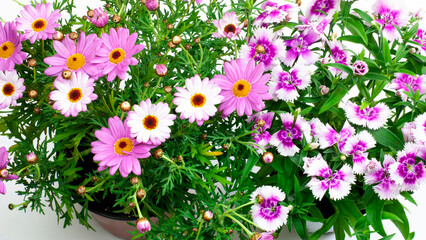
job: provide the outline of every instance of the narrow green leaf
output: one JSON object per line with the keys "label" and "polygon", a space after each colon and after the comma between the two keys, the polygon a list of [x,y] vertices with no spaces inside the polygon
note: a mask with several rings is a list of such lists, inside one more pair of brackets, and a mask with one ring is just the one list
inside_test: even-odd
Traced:
{"label": "narrow green leaf", "polygon": [[343,97],[347,94],[348,90],[346,88],[339,85],[333,91],[331,95],[328,99],[323,105],[320,109],[319,114],[323,113],[334,105],[339,103]]}
{"label": "narrow green leaf", "polygon": [[403,222],[399,217],[394,214],[389,212],[383,211],[382,218],[383,219],[393,220],[403,223]]}
{"label": "narrow green leaf", "polygon": [[310,236],[311,240],[317,240],[329,230],[330,230],[337,220],[339,216],[339,214],[337,211],[336,213],[327,219],[326,220],[321,228],[315,232]]}
{"label": "narrow green leaf", "polygon": [[248,159],[246,164],[243,170],[241,178],[241,182],[243,182],[257,162],[258,162],[259,158],[257,155],[251,154]]}
{"label": "narrow green leaf", "polygon": [[424,62],[426,62],[426,56],[425,56],[418,54],[411,54],[414,56]]}
{"label": "narrow green leaf", "polygon": [[384,58],[385,63],[391,62],[391,57],[390,50],[388,42],[386,38],[382,37],[381,40],[381,51],[383,55],[383,60]]}
{"label": "narrow green leaf", "polygon": [[309,239],[309,235],[307,231],[306,224],[306,223],[303,219],[298,216],[300,215],[293,215],[292,220],[293,218],[293,225],[297,233],[301,239]]}
{"label": "narrow green leaf", "polygon": [[381,129],[369,131],[370,132],[378,143],[386,147],[391,147],[398,150],[402,150],[404,146],[404,141],[403,141],[397,137],[394,133],[389,130],[385,128],[379,128]]}
{"label": "narrow green leaf", "polygon": [[364,29],[364,25],[359,22],[351,19],[348,19],[346,22],[346,28],[353,34],[360,37],[363,41],[364,44],[368,44],[368,39]]}
{"label": "narrow green leaf", "polygon": [[384,211],[386,211],[394,214],[399,217],[402,221],[402,223],[398,221],[392,220],[392,221],[395,225],[400,231],[405,240],[411,239],[411,234],[409,228],[409,222],[407,217],[403,206],[397,201],[392,201],[392,204],[388,204],[384,206]]}
{"label": "narrow green leaf", "polygon": [[364,42],[362,38],[357,36],[351,35],[346,35],[348,36],[343,36],[338,38],[337,40],[342,41],[346,41],[354,43],[363,44],[364,44]]}
{"label": "narrow green leaf", "polygon": [[395,232],[394,234],[387,236],[384,237],[379,240],[390,240],[395,236]]}
{"label": "narrow green leaf", "polygon": [[400,193],[404,198],[416,206],[417,206],[417,203],[416,202],[409,192],[404,192]]}
{"label": "narrow green leaf", "polygon": [[369,201],[366,201],[366,211],[367,219],[369,223],[373,228],[376,232],[382,236],[386,236],[386,234],[382,221],[382,214],[385,201],[379,199],[377,195],[373,195]]}
{"label": "narrow green leaf", "polygon": [[373,19],[370,15],[359,9],[356,8],[352,10],[357,13],[365,22],[370,23],[374,20]]}
{"label": "narrow green leaf", "polygon": [[349,74],[349,75],[353,74],[353,71],[351,67],[350,69],[350,67],[343,64],[337,63],[330,63],[322,65],[325,67],[333,67],[343,71]]}

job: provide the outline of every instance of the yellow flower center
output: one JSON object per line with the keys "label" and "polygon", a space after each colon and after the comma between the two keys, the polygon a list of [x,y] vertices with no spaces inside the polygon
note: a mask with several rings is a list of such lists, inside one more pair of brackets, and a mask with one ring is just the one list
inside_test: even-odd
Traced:
{"label": "yellow flower center", "polygon": [[46,29],[47,25],[47,23],[45,19],[39,19],[35,20],[32,24],[32,29],[36,32],[40,32]]}
{"label": "yellow flower center", "polygon": [[126,137],[125,137],[116,141],[116,142],[114,145],[114,152],[118,155],[126,155],[128,154],[123,152],[131,152],[134,146],[133,141],[130,139]]}
{"label": "yellow flower center", "polygon": [[68,93],[68,98],[70,102],[75,103],[81,100],[83,96],[82,90],[79,88],[72,88]]}
{"label": "yellow flower center", "polygon": [[111,51],[109,55],[109,61],[114,64],[117,64],[124,60],[124,59],[126,55],[125,51],[121,48],[116,48]]}
{"label": "yellow flower center", "polygon": [[148,130],[152,130],[156,128],[157,128],[158,124],[158,118],[155,116],[151,115],[147,115],[143,120],[143,124],[144,128]]}
{"label": "yellow flower center", "polygon": [[13,84],[9,83],[7,83],[3,86],[2,90],[3,94],[7,97],[11,96],[15,92],[15,88]]}
{"label": "yellow flower center", "polygon": [[14,53],[15,49],[15,47],[13,43],[9,41],[5,42],[0,46],[0,58],[5,59],[9,58]]}
{"label": "yellow flower center", "polygon": [[197,93],[192,96],[190,102],[191,100],[191,105],[194,107],[203,107],[205,105],[206,101],[206,99],[204,95],[200,93]]}
{"label": "yellow flower center", "polygon": [[77,70],[81,68],[85,65],[85,58],[82,54],[78,53],[76,53],[72,55],[67,59],[67,65],[70,70]]}
{"label": "yellow flower center", "polygon": [[251,86],[249,82],[245,80],[241,79],[243,80],[238,80],[234,85],[232,91],[235,97],[240,97],[238,98],[245,97],[249,94],[251,90]]}

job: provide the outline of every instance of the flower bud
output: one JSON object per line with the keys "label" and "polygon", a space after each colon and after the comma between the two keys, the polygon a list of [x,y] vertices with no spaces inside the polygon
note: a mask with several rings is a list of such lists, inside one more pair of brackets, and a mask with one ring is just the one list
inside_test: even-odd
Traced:
{"label": "flower bud", "polygon": [[322,95],[324,95],[328,94],[329,90],[329,88],[324,85],[321,85],[320,87],[320,91]]}
{"label": "flower bud", "polygon": [[85,22],[88,18],[87,16],[83,16],[82,18]]}
{"label": "flower bud", "polygon": [[135,185],[139,183],[139,181],[138,177],[132,177],[130,180],[131,185]]}
{"label": "flower bud", "polygon": [[331,58],[329,57],[324,57],[321,61],[321,63],[322,65],[330,63]]}
{"label": "flower bud", "polygon": [[35,59],[31,58],[29,59],[28,60],[28,66],[31,67],[35,67],[37,63],[37,61]]}
{"label": "flower bud", "polygon": [[142,4],[146,4],[147,0],[142,0],[140,1]]}
{"label": "flower bud", "polygon": [[367,72],[368,74],[369,69],[367,63],[363,62],[365,61],[357,60],[353,65],[352,67],[353,71],[354,74],[360,76],[364,76]]}
{"label": "flower bud", "polygon": [[204,140],[208,139],[207,138],[207,133],[206,135],[205,133],[201,135],[201,138]]}
{"label": "flower bud", "polygon": [[34,99],[35,98],[38,96],[38,92],[36,90],[32,89],[28,92],[28,95],[29,97]]}
{"label": "flower bud", "polygon": [[129,208],[134,208],[135,207],[135,203],[133,202],[129,202],[128,205]]}
{"label": "flower bud", "polygon": [[210,211],[208,210],[209,211],[205,211],[203,214],[203,219],[206,221],[211,221],[209,220],[213,219],[214,214]]}
{"label": "flower bud", "polygon": [[76,40],[78,37],[79,36],[78,33],[74,32],[72,32],[69,34],[69,38],[72,40]]}
{"label": "flower bud", "polygon": [[261,127],[264,127],[266,123],[263,119],[259,119],[259,121],[258,119],[256,123],[257,127],[263,128]]}
{"label": "flower bud", "polygon": [[38,161],[38,157],[37,155],[33,153],[28,153],[30,154],[26,155],[27,162],[30,164],[34,164]]}
{"label": "flower bud", "polygon": [[128,101],[124,101],[120,104],[120,108],[123,112],[127,112],[131,110],[131,105]]}
{"label": "flower bud", "polygon": [[62,78],[65,79],[70,79],[72,75],[72,72],[70,70],[66,70],[62,72]]}
{"label": "flower bud", "polygon": [[298,6],[301,6],[302,2],[301,0],[297,0],[296,2]]}
{"label": "flower bud", "polygon": [[259,195],[258,194],[255,198],[256,203],[261,204],[262,204],[264,200],[263,196]]}
{"label": "flower bud", "polygon": [[114,23],[120,23],[121,21],[121,17],[118,15],[113,15],[112,20]]}
{"label": "flower bud", "polygon": [[7,178],[9,176],[9,172],[6,168],[2,168],[1,170],[0,168],[0,178]]}
{"label": "flower bud", "polygon": [[106,10],[107,9],[111,8],[111,6],[108,2],[105,6]]}
{"label": "flower bud", "polygon": [[160,56],[164,55],[160,52],[158,52],[157,55],[158,57],[162,57]]}
{"label": "flower bud", "polygon": [[33,110],[34,113],[38,115],[40,114],[41,110],[39,107],[35,107]]}
{"label": "flower bud", "polygon": [[52,106],[54,103],[54,101],[53,100],[49,100],[48,103],[48,104]]}
{"label": "flower bud", "polygon": [[258,54],[264,54],[265,52],[265,48],[261,45],[257,45],[255,49]]}
{"label": "flower bud", "polygon": [[273,162],[274,156],[271,152],[265,152],[264,154],[263,152],[262,159],[265,164],[269,164]]}
{"label": "flower bud", "polygon": [[158,159],[162,157],[163,156],[163,152],[162,149],[157,149],[156,151],[155,149],[154,156],[157,160]]}
{"label": "flower bud", "polygon": [[185,44],[184,47],[186,50],[190,50],[191,49],[191,45],[189,44]]}
{"label": "flower bud", "polygon": [[162,21],[163,23],[167,23],[167,19],[163,19]]}
{"label": "flower bud", "polygon": [[136,196],[141,199],[143,199],[146,195],[146,191],[143,189],[138,189],[136,193]]}
{"label": "flower bud", "polygon": [[144,85],[144,87],[148,88],[150,86],[149,82],[145,82]]}
{"label": "flower bud", "polygon": [[346,160],[346,156],[345,155],[341,155],[340,158],[341,161],[345,161]]}
{"label": "flower bud", "polygon": [[169,30],[173,29],[173,24],[169,23],[166,25],[167,30],[168,29]]}
{"label": "flower bud", "polygon": [[145,5],[148,10],[151,11],[156,11],[158,9],[159,5],[159,4],[158,0],[146,0],[146,1]]}
{"label": "flower bud", "polygon": [[294,207],[292,205],[288,205],[289,212],[290,211],[292,211]]}
{"label": "flower bud", "polygon": [[177,46],[173,44],[172,41],[169,41],[167,44],[169,48],[173,48]]}
{"label": "flower bud", "polygon": [[232,228],[228,230],[228,234],[233,234],[234,230]]}
{"label": "flower bud", "polygon": [[194,232],[198,232],[199,229],[195,227],[193,227],[192,230]]}
{"label": "flower bud", "polygon": [[207,19],[209,20],[206,20],[207,25],[208,24],[211,24],[211,20]]}
{"label": "flower bud", "polygon": [[331,35],[331,40],[333,40],[337,39],[337,33],[333,32]]}
{"label": "flower bud", "polygon": [[97,182],[98,180],[98,179],[96,176],[92,176],[91,180],[93,181],[91,182]]}
{"label": "flower bud", "polygon": [[8,206],[9,210],[13,210],[15,208],[14,204],[10,203]]}
{"label": "flower bud", "polygon": [[244,19],[243,22],[244,26],[243,24],[243,27],[248,27],[248,19]]}
{"label": "flower bud", "polygon": [[417,49],[413,47],[413,48],[410,49],[410,53],[413,54],[415,54],[417,51]]}
{"label": "flower bud", "polygon": [[79,186],[76,191],[77,191],[77,194],[81,196],[85,194],[86,192],[86,190],[85,186]]}
{"label": "flower bud", "polygon": [[315,142],[309,144],[309,148],[310,150],[314,150],[318,148],[320,145],[319,143]]}
{"label": "flower bud", "polygon": [[229,145],[227,144],[223,144],[222,147],[223,150],[226,151],[229,149]]}
{"label": "flower bud", "polygon": [[87,16],[91,18],[94,16],[94,10],[91,9],[87,11]]}
{"label": "flower bud", "polygon": [[201,41],[202,40],[198,37],[197,36],[194,40],[195,45],[196,44],[199,44]]}
{"label": "flower bud", "polygon": [[155,72],[159,77],[163,77],[166,76],[168,71],[167,67],[163,64],[157,64],[155,67]]}
{"label": "flower bud", "polygon": [[54,40],[59,41],[63,40],[64,36],[62,32],[60,31],[55,31],[52,37],[53,39]]}
{"label": "flower bud", "polygon": [[177,35],[172,38],[172,42],[174,45],[178,45],[182,42],[182,38],[179,36]]}
{"label": "flower bud", "polygon": [[145,218],[139,218],[136,223],[136,226],[138,230],[142,233],[143,233],[147,232],[151,230],[151,226],[149,221]]}

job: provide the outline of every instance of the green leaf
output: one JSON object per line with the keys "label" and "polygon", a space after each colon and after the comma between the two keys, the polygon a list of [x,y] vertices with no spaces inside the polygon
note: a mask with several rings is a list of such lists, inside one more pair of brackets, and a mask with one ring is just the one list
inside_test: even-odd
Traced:
{"label": "green leaf", "polygon": [[425,56],[418,54],[411,54],[414,56],[424,62],[426,62],[426,56]]}
{"label": "green leaf", "polygon": [[384,206],[384,210],[388,212],[392,213],[399,217],[402,221],[403,222],[392,220],[392,221],[395,225],[400,231],[405,240],[412,239],[412,237],[413,237],[409,229],[409,222],[407,217],[403,206],[399,202],[395,200],[396,201],[392,201],[392,204],[388,204]]}
{"label": "green leaf", "polygon": [[398,150],[402,150],[404,146],[404,141],[403,141],[397,137],[394,133],[389,130],[385,128],[381,128],[377,130],[371,130],[370,132],[378,143],[386,147],[391,147]]}
{"label": "green leaf", "polygon": [[243,182],[257,162],[258,162],[259,158],[257,155],[253,154],[251,154],[248,159],[246,164],[243,170],[241,178],[241,183]]}
{"label": "green leaf", "polygon": [[307,231],[306,224],[305,220],[304,220],[297,215],[293,215],[292,220],[293,218],[293,225],[297,233],[301,239],[309,239],[309,235]]}
{"label": "green leaf", "polygon": [[386,236],[386,234],[382,221],[382,214],[385,201],[379,199],[377,195],[373,195],[368,202],[367,200],[366,203],[366,211],[367,219],[369,223],[373,228],[376,232],[382,236]]}
{"label": "green leaf", "polygon": [[416,206],[417,206],[417,204],[413,197],[411,196],[410,192],[403,192],[401,193],[400,193],[404,198]]}
{"label": "green leaf", "polygon": [[373,20],[370,15],[359,9],[356,8],[352,10],[357,13],[365,22],[370,23],[373,21]]}
{"label": "green leaf", "polygon": [[333,91],[331,95],[328,99],[322,106],[320,109],[319,114],[323,113],[334,105],[339,103],[343,97],[347,95],[348,90],[340,85],[338,85]]}
{"label": "green leaf", "polygon": [[346,22],[346,28],[353,34],[360,37],[363,41],[364,44],[368,44],[368,39],[364,29],[364,25],[359,22],[351,19],[348,19]]}
{"label": "green leaf", "polygon": [[322,65],[325,67],[333,67],[343,71],[349,74],[349,75],[353,74],[353,71],[351,67],[350,69],[350,67],[343,64],[337,63],[330,63]]}
{"label": "green leaf", "polygon": [[311,240],[317,240],[329,230],[331,229],[337,220],[339,216],[339,214],[337,211],[336,213],[327,219],[326,220],[321,228],[315,232],[310,236]]}
{"label": "green leaf", "polygon": [[342,41],[348,41],[353,43],[364,44],[364,42],[362,38],[357,36],[351,35],[346,35],[348,36],[343,36],[338,38],[337,40]]}
{"label": "green leaf", "polygon": [[395,232],[394,234],[387,236],[384,237],[379,240],[390,240],[395,236]]}
{"label": "green leaf", "polygon": [[386,38],[382,37],[381,40],[381,51],[383,55],[383,60],[384,58],[385,63],[391,62],[391,57],[390,50],[388,42]]}
{"label": "green leaf", "polygon": [[383,211],[382,215],[382,219],[394,220],[399,222],[403,223],[403,222],[399,217],[394,214],[389,212]]}

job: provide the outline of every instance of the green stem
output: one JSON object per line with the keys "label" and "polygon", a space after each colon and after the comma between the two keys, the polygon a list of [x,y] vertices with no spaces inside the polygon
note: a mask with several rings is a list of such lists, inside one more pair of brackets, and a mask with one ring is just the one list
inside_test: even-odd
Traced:
{"label": "green stem", "polygon": [[39,163],[35,164],[35,166],[37,173],[37,177],[35,181],[38,182],[40,178],[41,174],[40,173],[40,169],[38,164]]}
{"label": "green stem", "polygon": [[153,98],[152,97],[155,93],[158,88],[161,81],[162,77],[159,77],[159,78],[156,85],[153,90],[149,97],[149,98]]}
{"label": "green stem", "polygon": [[139,218],[143,218],[143,216],[140,209],[136,194],[136,191],[135,194],[133,196],[133,200],[135,204],[137,210],[138,216]]}
{"label": "green stem", "polygon": [[200,58],[198,66],[198,69],[201,69],[203,58],[203,49],[200,43],[198,44],[200,48]]}
{"label": "green stem", "polygon": [[237,40],[233,40],[235,48],[234,47],[235,55],[236,60],[238,57],[238,47],[236,41]]}
{"label": "green stem", "polygon": [[15,173],[18,177],[21,173],[21,172],[30,167],[34,165],[27,165],[27,166],[21,169],[17,172]]}
{"label": "green stem", "polygon": [[204,222],[205,221],[201,221],[199,225],[197,234],[195,240],[198,240],[201,230],[202,226]]}
{"label": "green stem", "polygon": [[33,69],[34,79],[33,83],[36,83],[37,82],[36,75],[36,68],[34,65]]}
{"label": "green stem", "polygon": [[244,142],[236,140],[236,142],[237,142],[243,145],[253,145],[258,147],[264,152],[266,152],[266,150],[260,145],[256,143],[252,142]]}
{"label": "green stem", "polygon": [[248,235],[248,236],[252,236],[253,234],[250,230],[239,221],[235,218],[232,216],[228,214],[225,214],[221,216],[226,217],[228,217],[229,218],[239,225]]}
{"label": "green stem", "polygon": [[103,179],[100,183],[96,184],[94,187],[86,188],[87,189],[86,192],[87,193],[91,192],[97,189],[101,186],[108,180],[112,177],[112,175],[108,175],[107,177]]}
{"label": "green stem", "polygon": [[[240,206],[233,209],[228,210],[223,213],[226,214],[234,212],[237,210],[247,206],[251,205],[255,203],[256,202],[253,201],[246,203]],[[223,204],[220,205],[224,206]]]}
{"label": "green stem", "polygon": [[259,226],[250,220],[239,214],[235,212],[233,214],[242,219],[248,223],[258,228],[260,228]]}
{"label": "green stem", "polygon": [[195,61],[189,53],[182,45],[183,44],[179,44],[183,51],[184,51],[189,63],[190,63],[193,73],[196,74],[195,67],[194,69],[194,64],[196,64]]}
{"label": "green stem", "polygon": [[45,53],[44,44],[44,40],[42,40],[42,54],[44,57]]}

